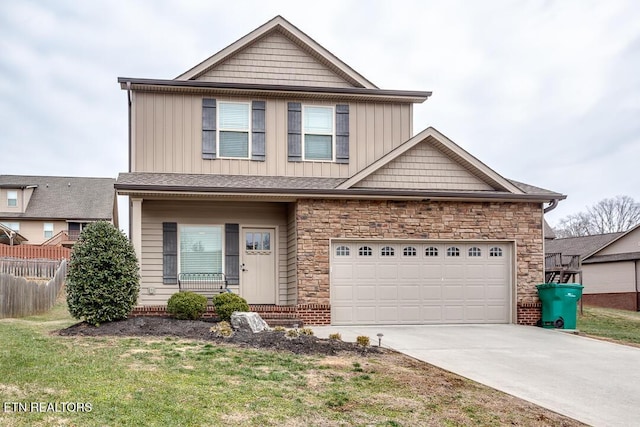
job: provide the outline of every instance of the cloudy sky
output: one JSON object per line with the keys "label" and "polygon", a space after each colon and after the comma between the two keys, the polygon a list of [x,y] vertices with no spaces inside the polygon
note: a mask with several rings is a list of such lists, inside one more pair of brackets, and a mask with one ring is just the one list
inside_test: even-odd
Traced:
{"label": "cloudy sky", "polygon": [[628,195],[640,202],[640,4],[634,0],[520,0],[327,1],[316,11],[306,1],[203,1],[0,0],[0,173],[115,177],[127,169],[127,122],[126,93],[118,88],[116,77],[173,78],[279,14],[383,89],[433,90],[433,97],[415,108],[414,132],[433,126],[505,177],[561,192],[569,197],[547,216],[552,225],[566,215],[580,211],[605,197]]}

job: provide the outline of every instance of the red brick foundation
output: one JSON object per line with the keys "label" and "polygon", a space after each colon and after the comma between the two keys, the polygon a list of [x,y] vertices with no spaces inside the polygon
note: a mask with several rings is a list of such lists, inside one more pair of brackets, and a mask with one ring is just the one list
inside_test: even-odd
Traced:
{"label": "red brick foundation", "polygon": [[518,304],[517,315],[517,324],[524,325],[535,326],[541,318],[541,303],[526,303]]}
{"label": "red brick foundation", "polygon": [[584,305],[585,305],[634,311],[638,311],[638,295],[634,292],[629,292],[625,293],[614,293],[592,294],[583,294],[582,299]]}

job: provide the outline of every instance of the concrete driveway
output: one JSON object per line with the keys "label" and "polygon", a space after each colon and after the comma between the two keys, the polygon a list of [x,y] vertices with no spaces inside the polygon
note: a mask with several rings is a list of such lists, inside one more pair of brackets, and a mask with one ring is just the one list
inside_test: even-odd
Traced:
{"label": "concrete driveway", "polygon": [[344,341],[354,341],[359,334],[369,336],[373,345],[378,343],[377,333],[383,333],[382,345],[541,406],[594,426],[630,426],[640,424],[640,349],[540,328],[514,325],[454,325],[448,326],[412,326],[312,327],[316,335],[325,338],[331,333],[340,332]]}

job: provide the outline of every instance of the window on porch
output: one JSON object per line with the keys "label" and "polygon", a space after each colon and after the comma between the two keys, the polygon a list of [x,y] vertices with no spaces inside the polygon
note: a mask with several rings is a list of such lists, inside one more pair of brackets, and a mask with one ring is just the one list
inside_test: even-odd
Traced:
{"label": "window on porch", "polygon": [[223,272],[223,255],[222,251],[223,237],[223,226],[202,226],[184,225],[179,227],[180,245],[179,261],[180,273],[219,273]]}

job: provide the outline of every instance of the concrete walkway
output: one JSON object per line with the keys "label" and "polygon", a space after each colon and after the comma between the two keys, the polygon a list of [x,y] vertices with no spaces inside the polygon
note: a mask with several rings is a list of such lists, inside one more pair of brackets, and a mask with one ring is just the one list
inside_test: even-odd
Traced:
{"label": "concrete walkway", "polygon": [[562,414],[594,426],[625,426],[640,425],[640,349],[540,328],[514,325],[459,325],[453,326],[416,326],[312,327],[316,335],[325,338],[331,333],[340,332],[344,341],[354,341],[359,334],[369,336],[373,345],[378,343],[377,333],[383,333],[382,346],[387,347]]}

